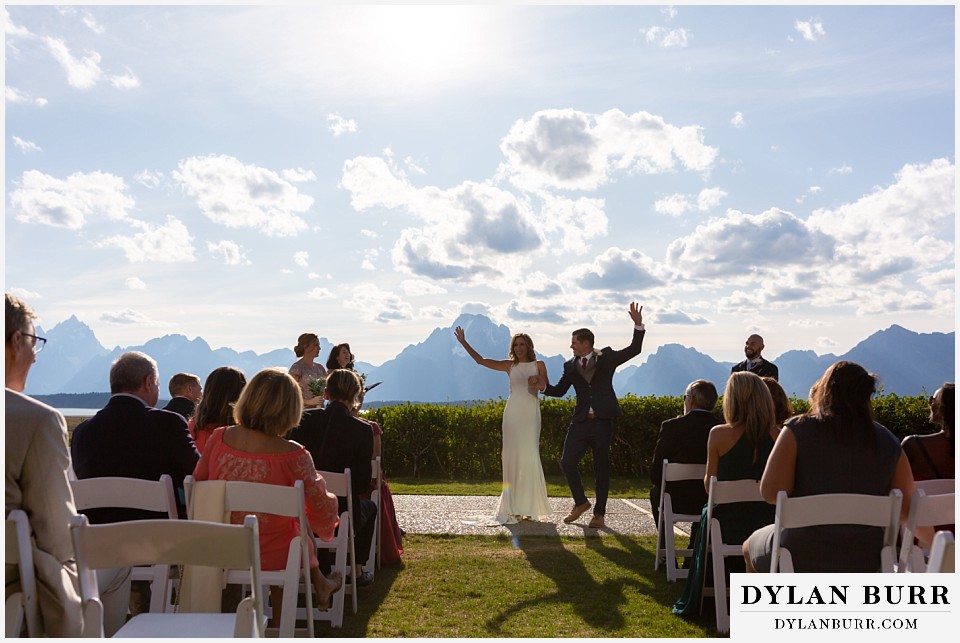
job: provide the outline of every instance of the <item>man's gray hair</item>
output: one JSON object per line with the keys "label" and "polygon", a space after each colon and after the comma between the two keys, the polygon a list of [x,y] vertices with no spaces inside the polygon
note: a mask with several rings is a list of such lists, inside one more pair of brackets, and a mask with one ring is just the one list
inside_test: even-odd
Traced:
{"label": "man's gray hair", "polygon": [[701,379],[690,382],[685,393],[690,397],[692,408],[713,411],[718,399],[718,394],[715,386],[712,382]]}
{"label": "man's gray hair", "polygon": [[109,379],[112,394],[136,391],[148,376],[158,377],[158,367],[156,361],[150,356],[138,351],[132,351],[123,354],[114,361],[111,367]]}

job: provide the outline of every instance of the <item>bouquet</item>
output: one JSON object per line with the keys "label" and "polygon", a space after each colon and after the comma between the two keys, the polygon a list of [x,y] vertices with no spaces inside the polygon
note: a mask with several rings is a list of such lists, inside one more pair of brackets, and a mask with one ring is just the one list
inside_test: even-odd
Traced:
{"label": "bouquet", "polygon": [[308,381],[308,386],[310,390],[314,396],[322,397],[324,394],[326,383],[325,379],[321,378],[311,377]]}

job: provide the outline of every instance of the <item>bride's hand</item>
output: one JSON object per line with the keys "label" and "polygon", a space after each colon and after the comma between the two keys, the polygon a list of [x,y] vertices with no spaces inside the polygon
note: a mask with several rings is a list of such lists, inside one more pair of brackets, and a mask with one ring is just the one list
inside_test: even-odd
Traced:
{"label": "bride's hand", "polygon": [[465,333],[461,326],[457,326],[454,332],[456,339],[462,344],[466,342],[465,337]]}

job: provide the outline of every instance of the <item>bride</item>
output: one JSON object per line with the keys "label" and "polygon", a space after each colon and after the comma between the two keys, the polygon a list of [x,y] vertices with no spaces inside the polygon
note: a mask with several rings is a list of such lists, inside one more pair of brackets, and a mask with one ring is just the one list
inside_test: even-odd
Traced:
{"label": "bride", "polygon": [[538,391],[528,386],[528,377],[538,375],[546,381],[546,369],[544,363],[536,359],[532,339],[522,332],[513,336],[508,360],[485,359],[467,342],[463,329],[458,326],[455,330],[455,337],[477,364],[507,373],[510,381],[510,394],[504,409],[502,424],[502,452],[503,488],[495,520],[502,524],[513,524],[523,519],[540,520],[548,519],[551,511],[548,501],[539,450],[541,420]]}

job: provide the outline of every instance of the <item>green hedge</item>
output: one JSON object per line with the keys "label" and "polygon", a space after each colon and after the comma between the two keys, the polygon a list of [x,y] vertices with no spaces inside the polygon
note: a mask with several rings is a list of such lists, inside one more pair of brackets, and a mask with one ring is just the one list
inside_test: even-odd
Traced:
{"label": "green hedge", "polygon": [[[366,410],[366,417],[378,422],[383,430],[384,469],[387,475],[396,477],[441,478],[456,480],[499,478],[501,469],[501,421],[505,400],[497,399],[466,406],[451,406],[435,404],[404,404]],[[627,396],[619,400],[625,415],[615,421],[611,455],[612,475],[619,477],[648,476],[653,452],[661,423],[682,413],[682,397]],[[928,422],[929,410],[927,398],[923,396],[905,397],[889,394],[873,398],[877,420],[901,438],[914,433],[929,433],[938,429]],[[542,428],[539,446],[545,474],[560,474],[559,462],[567,427],[574,408],[574,399],[542,398],[541,403]],[[794,399],[792,403],[798,413],[807,411],[807,401]],[[581,465],[588,471],[593,468],[589,451]],[[722,418],[719,400],[715,416]]]}

